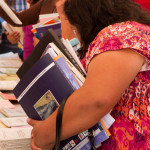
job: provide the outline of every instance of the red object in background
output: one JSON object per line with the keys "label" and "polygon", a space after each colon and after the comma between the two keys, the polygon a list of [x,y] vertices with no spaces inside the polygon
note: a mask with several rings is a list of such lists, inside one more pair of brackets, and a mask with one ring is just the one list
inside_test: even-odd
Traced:
{"label": "red object in background", "polygon": [[146,8],[146,10],[150,11],[150,0],[135,0],[135,2],[140,4],[142,6],[140,7]]}

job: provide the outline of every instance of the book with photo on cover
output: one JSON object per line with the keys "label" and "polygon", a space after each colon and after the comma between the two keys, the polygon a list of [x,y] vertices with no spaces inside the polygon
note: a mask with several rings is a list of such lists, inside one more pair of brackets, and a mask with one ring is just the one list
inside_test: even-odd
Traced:
{"label": "book with photo on cover", "polygon": [[[38,120],[44,120],[54,112],[61,102],[65,97],[71,94],[76,90],[68,80],[62,71],[62,70],[55,61],[51,58],[49,54],[46,54],[33,65],[27,72],[20,81],[13,91],[19,102],[22,107],[30,119],[31,118]],[[71,150],[75,149],[90,150],[91,145],[88,139],[88,131],[85,131],[81,133],[61,142],[60,145],[60,150],[66,150],[70,149]],[[100,122],[93,127],[95,139],[95,146],[99,146],[102,142],[109,138],[109,137]]]}

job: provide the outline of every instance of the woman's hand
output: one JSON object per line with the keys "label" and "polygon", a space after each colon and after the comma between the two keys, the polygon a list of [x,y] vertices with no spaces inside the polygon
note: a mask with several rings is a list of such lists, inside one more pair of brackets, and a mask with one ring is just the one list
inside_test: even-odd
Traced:
{"label": "woman's hand", "polygon": [[10,43],[14,45],[15,44],[17,44],[20,39],[21,36],[19,32],[15,31],[11,33],[8,33],[6,30],[5,34],[7,35],[7,39],[8,39]]}
{"label": "woman's hand", "polygon": [[31,133],[31,141],[30,145],[32,149],[33,150],[52,150],[55,144],[50,144],[50,141],[49,143],[45,143],[45,139],[43,138],[41,134],[42,134],[41,132],[43,131],[44,132],[45,129],[43,127],[44,121],[38,121],[31,119],[27,119],[28,124],[32,126],[33,128],[32,132]]}

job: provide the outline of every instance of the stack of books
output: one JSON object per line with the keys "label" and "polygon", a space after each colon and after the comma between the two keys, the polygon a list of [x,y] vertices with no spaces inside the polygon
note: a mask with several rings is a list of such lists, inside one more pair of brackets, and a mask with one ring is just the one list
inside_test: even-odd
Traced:
{"label": "stack of books", "polygon": [[[85,80],[86,74],[77,56],[74,51],[69,42],[65,42],[65,44],[61,41],[52,29],[49,29],[44,35],[38,44],[30,55],[24,63],[19,69],[17,73],[18,77],[21,79],[13,91],[17,99],[28,116],[29,117],[38,120],[44,120],[52,114],[61,103],[64,98],[82,86]],[[60,149],[65,150],[76,150],[74,149],[90,150],[91,146],[88,137],[88,130],[81,133],[66,140],[62,141],[60,145]],[[94,141],[95,147],[100,147],[101,143],[109,138],[110,134],[106,126],[102,120],[93,126],[94,136]]]}
{"label": "stack of books", "polygon": [[19,105],[17,100],[12,91],[19,81],[20,80],[16,74],[19,68],[22,64],[22,59],[21,61],[18,55],[11,52],[3,54],[0,54],[0,150],[7,150],[11,149],[20,150],[31,150],[30,145],[30,138],[32,127],[28,125],[26,121],[27,117],[26,113],[24,111],[20,105]]}
{"label": "stack of books", "polygon": [[0,128],[0,150],[31,150],[30,145],[30,140],[29,136],[30,138],[32,128]]}
{"label": "stack of books", "polygon": [[22,62],[19,57],[18,54],[15,54],[11,52],[3,54],[0,55],[0,111],[2,107],[9,108],[15,108],[15,106],[9,101],[16,101],[16,98],[12,92],[12,91],[19,81],[19,79],[16,73],[21,65],[22,65]]}
{"label": "stack of books", "polygon": [[7,53],[5,53],[0,55],[0,91],[3,90],[13,90],[13,89],[16,85],[18,83],[19,79],[16,74],[17,71],[22,64],[22,60],[19,57],[17,53],[15,54],[11,52]]}
{"label": "stack of books", "polygon": [[60,21],[58,13],[52,13],[54,14],[49,14],[39,15],[39,23],[33,25],[32,27],[32,31],[38,39],[41,39],[48,29],[53,29],[59,38],[61,38],[61,21]]}

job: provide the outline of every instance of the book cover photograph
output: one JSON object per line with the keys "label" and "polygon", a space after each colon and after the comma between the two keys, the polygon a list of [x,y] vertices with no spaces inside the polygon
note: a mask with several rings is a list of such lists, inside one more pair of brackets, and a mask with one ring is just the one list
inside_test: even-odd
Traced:
{"label": "book cover photograph", "polygon": [[49,89],[34,105],[35,106],[33,106],[37,113],[38,113],[42,120],[45,120],[47,118],[58,108],[59,104],[56,99],[53,95]]}

